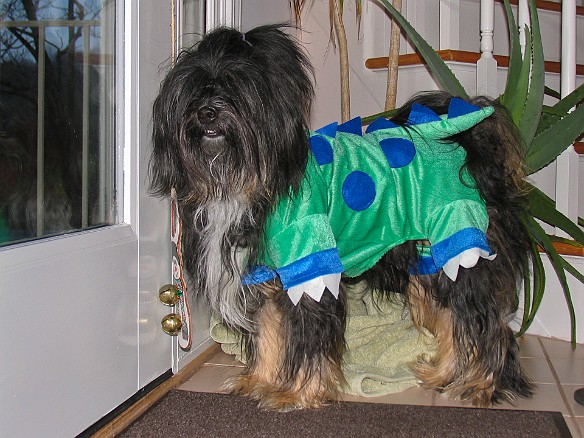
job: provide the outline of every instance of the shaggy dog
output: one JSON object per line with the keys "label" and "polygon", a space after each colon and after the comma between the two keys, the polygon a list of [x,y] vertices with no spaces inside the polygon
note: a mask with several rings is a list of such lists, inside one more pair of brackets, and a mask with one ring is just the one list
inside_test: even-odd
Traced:
{"label": "shaggy dog", "polygon": [[431,331],[439,345],[433,357],[422,357],[411,367],[423,385],[483,406],[532,394],[532,385],[519,365],[518,347],[507,321],[518,305],[517,285],[527,267],[530,240],[520,219],[526,212],[519,138],[503,110],[487,98],[475,98],[467,102],[439,91],[417,95],[390,119],[379,119],[362,131],[360,118],[309,132],[308,123],[313,93],[312,68],[300,45],[277,25],[258,27],[244,34],[226,27],[210,32],[196,47],[181,54],[163,82],[153,109],[152,191],[166,197],[175,189],[182,219],[185,266],[195,292],[203,294],[225,323],[244,334],[247,367],[243,374],[230,382],[231,392],[255,398],[263,408],[282,410],[316,407],[336,398],[344,383],[341,365],[345,348],[345,287],[352,282],[365,281],[378,300],[402,296],[417,326]]}

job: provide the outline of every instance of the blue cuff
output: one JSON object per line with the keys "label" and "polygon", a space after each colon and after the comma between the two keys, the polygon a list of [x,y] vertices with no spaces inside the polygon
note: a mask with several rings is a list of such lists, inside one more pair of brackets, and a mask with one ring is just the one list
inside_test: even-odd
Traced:
{"label": "blue cuff", "polygon": [[292,287],[324,275],[340,273],[344,272],[340,257],[337,248],[334,248],[326,250],[320,251],[309,255],[281,268],[276,270],[279,275],[284,289],[287,290]]}
{"label": "blue cuff", "polygon": [[253,285],[263,283],[267,281],[275,279],[277,276],[277,272],[269,267],[263,265],[259,265],[251,268],[251,269],[248,273],[244,275],[241,281],[243,285]]}
{"label": "blue cuff", "polygon": [[466,228],[457,232],[444,240],[432,245],[430,249],[435,264],[439,270],[451,259],[465,251],[472,248],[479,248],[491,254],[491,250],[487,242],[486,236],[484,232],[476,228]]}

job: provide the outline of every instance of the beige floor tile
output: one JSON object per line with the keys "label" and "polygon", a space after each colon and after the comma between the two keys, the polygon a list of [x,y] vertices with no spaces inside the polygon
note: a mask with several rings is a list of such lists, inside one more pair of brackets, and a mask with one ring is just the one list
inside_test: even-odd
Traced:
{"label": "beige floor tile", "polygon": [[238,367],[215,365],[209,365],[203,367],[186,382],[177,389],[202,392],[215,392],[220,393],[225,391],[221,390],[221,385],[228,379],[236,376],[241,373],[242,369]]}
{"label": "beige floor tile", "polygon": [[540,337],[541,342],[545,350],[550,358],[563,359],[571,359],[584,360],[584,344],[577,344],[575,351],[572,347],[569,341],[562,340],[554,338],[548,338]]}
{"label": "beige floor tile", "polygon": [[584,438],[584,418],[580,417],[576,418],[575,417],[574,421],[579,429],[581,438]]}
{"label": "beige floor tile", "polygon": [[581,427],[578,423],[577,420],[567,416],[564,416],[564,420],[565,420],[568,427],[573,438],[584,438],[581,431]]}
{"label": "beige floor tile", "polygon": [[463,401],[450,398],[438,393],[436,393],[434,406],[439,406],[458,407],[471,408],[475,408],[470,401]]}
{"label": "beige floor tile", "polygon": [[574,399],[574,391],[583,387],[583,385],[562,385],[563,390],[569,403],[572,410],[575,416],[578,417],[584,418],[584,406],[577,403]]}
{"label": "beige floor tile", "polygon": [[547,360],[544,358],[521,358],[521,363],[527,375],[536,383],[555,383],[555,379]]}
{"label": "beige floor tile", "polygon": [[420,387],[414,387],[400,392],[378,397],[362,397],[346,394],[341,395],[340,400],[347,401],[377,403],[398,404],[405,404],[425,406],[429,406],[433,405],[434,395],[434,391],[424,389]]}
{"label": "beige floor tile", "polygon": [[234,355],[229,355],[222,351],[220,351],[206,362],[206,364],[211,365],[219,365],[228,366],[243,367],[244,365],[240,362],[236,360]]}
{"label": "beige floor tile", "polygon": [[519,353],[521,358],[544,358],[545,356],[544,352],[540,343],[538,337],[530,335],[526,335],[516,339],[520,349]]}
{"label": "beige floor tile", "polygon": [[577,384],[584,385],[584,359],[581,360],[577,359],[561,359],[551,358],[551,362],[561,384]]}
{"label": "beige floor tile", "polygon": [[496,407],[502,409],[534,410],[539,411],[555,411],[560,412],[564,415],[569,415],[570,413],[564,402],[561,393],[556,384],[538,384],[535,389],[535,393],[533,397],[529,399],[521,398],[517,398],[513,404],[505,403]]}

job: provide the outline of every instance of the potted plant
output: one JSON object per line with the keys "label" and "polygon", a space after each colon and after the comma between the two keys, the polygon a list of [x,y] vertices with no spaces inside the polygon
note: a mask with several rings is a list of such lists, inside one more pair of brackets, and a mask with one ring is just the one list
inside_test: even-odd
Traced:
{"label": "potted plant", "polygon": [[[529,0],[531,27],[525,28],[526,42],[524,54],[520,48],[519,33],[509,0],[504,0],[510,39],[510,60],[505,92],[497,99],[509,112],[524,139],[526,174],[531,175],[551,163],[578,138],[584,133],[584,105],[580,105],[584,97],[584,84],[552,106],[543,105],[546,93],[558,98],[558,93],[545,88],[545,78],[543,50],[535,0]],[[554,246],[554,241],[582,247],[584,243],[584,233],[579,226],[556,209],[555,202],[528,181],[529,214],[522,218],[532,238],[530,274],[523,280],[524,300],[524,313],[518,336],[524,334],[533,322],[545,292],[546,276],[542,259],[542,251],[547,255],[562,287],[570,318],[572,345],[576,345],[576,317],[566,273],[571,274],[584,284],[584,276],[572,265],[561,257]],[[451,70],[435,51],[388,0],[376,0],[399,25],[423,59],[441,88],[455,95],[465,98],[468,94]],[[348,84],[348,71],[343,73],[343,65],[348,65],[346,43],[341,43],[345,37],[340,20],[343,0],[330,0],[331,20],[331,33],[339,42],[339,55],[341,59],[341,75],[343,108],[348,108],[347,92]],[[566,239],[546,234],[538,220],[565,231],[572,239]],[[368,123],[380,116],[391,115],[389,111],[363,118],[363,123]],[[298,18],[303,2],[295,2],[295,13]],[[362,1],[356,0],[357,16],[359,20]],[[343,117],[347,117],[348,110],[343,110]]]}

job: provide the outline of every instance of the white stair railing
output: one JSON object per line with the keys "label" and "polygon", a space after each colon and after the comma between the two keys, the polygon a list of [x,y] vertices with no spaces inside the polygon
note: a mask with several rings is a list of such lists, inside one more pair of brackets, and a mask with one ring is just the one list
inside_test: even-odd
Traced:
{"label": "white stair railing", "polygon": [[480,44],[481,56],[477,63],[476,90],[478,95],[484,95],[494,97],[498,96],[497,75],[497,63],[493,56],[494,44],[494,0],[482,0],[480,4]]}
{"label": "white stair railing", "polygon": [[[578,155],[572,145],[558,157],[556,171],[556,208],[570,219],[576,223],[578,216],[578,180]],[[562,26],[561,73],[561,97],[566,96],[575,89],[576,79],[576,0],[562,0]],[[564,237],[568,235],[557,228],[556,234]]]}
{"label": "white stair railing", "polygon": [[[497,83],[497,64],[493,56],[494,14],[494,0],[481,0],[480,32],[481,38],[481,56],[477,64],[477,93],[492,96],[498,96]],[[556,161],[555,192],[556,208],[570,219],[576,223],[578,216],[578,187],[579,157],[571,145]],[[560,88],[562,97],[566,96],[575,89],[576,81],[576,0],[562,0],[562,5],[561,84]],[[525,32],[526,26],[530,26],[528,0],[518,0],[517,21],[522,49],[523,51],[526,43]],[[556,228],[556,235],[564,237],[569,237],[561,230]]]}

